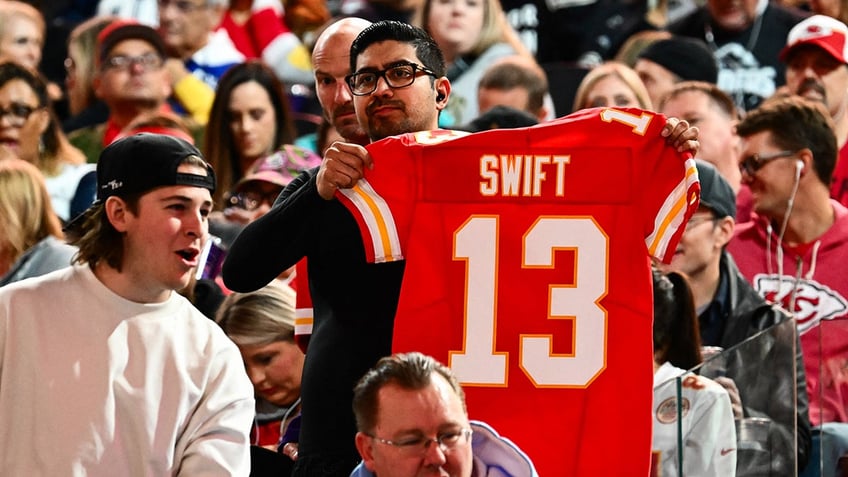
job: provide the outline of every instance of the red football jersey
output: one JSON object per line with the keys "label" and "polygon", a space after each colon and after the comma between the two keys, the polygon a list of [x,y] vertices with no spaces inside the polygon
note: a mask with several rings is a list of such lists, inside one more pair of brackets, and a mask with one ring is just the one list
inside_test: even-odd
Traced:
{"label": "red football jersey", "polygon": [[305,257],[296,264],[296,268],[294,282],[296,292],[296,308],[294,338],[296,343],[302,352],[306,353],[312,332],[314,317],[313,306],[309,286],[307,266],[307,260]]}
{"label": "red football jersey", "polygon": [[669,261],[689,216],[697,208],[699,189],[694,161],[670,148],[660,134],[665,117],[640,110],[592,109],[532,128],[489,131],[472,135],[447,130],[396,136],[367,146],[376,165],[356,187],[337,194],[358,219],[369,258],[375,262],[407,260],[394,330],[393,352],[422,351],[449,365],[464,386],[470,418],[484,420],[524,450],[533,460],[542,476],[591,475],[648,475],[651,456],[652,360],[652,287],[649,256]]}

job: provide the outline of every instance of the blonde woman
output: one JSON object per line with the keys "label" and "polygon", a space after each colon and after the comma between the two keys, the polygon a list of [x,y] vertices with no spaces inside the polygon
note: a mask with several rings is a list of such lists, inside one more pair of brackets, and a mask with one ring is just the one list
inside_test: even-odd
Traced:
{"label": "blonde woman", "polygon": [[420,14],[420,26],[430,34],[444,54],[447,70],[447,76],[451,82],[451,90],[448,104],[440,118],[440,126],[452,126],[466,123],[480,115],[477,99],[478,83],[484,72],[495,60],[509,56],[522,55],[535,62],[507,21],[499,0],[424,0]]}
{"label": "blonde woman", "polygon": [[77,248],[65,243],[59,219],[53,211],[42,174],[34,165],[17,158],[7,158],[0,161],[0,230],[4,231],[0,235],[0,286],[26,278],[38,276],[69,266]]}
{"label": "blonde woman", "polygon": [[235,293],[227,297],[221,305],[216,316],[216,321],[240,350],[248,376],[253,384],[257,399],[256,418],[252,432],[252,444],[287,453],[291,458],[296,445],[300,404],[301,377],[305,355],[294,341],[295,305],[295,292],[287,285],[275,282],[251,293]]}
{"label": "blonde woman", "polygon": [[108,120],[109,110],[105,103],[96,97],[93,86],[93,81],[96,71],[95,58],[97,54],[97,38],[101,31],[114,21],[116,17],[106,16],[99,16],[87,20],[77,26],[72,30],[68,39],[68,55],[64,63],[66,71],[65,83],[67,94],[70,117],[63,122],[63,130],[68,133],[81,128],[104,123]]}
{"label": "blonde woman", "polygon": [[575,97],[573,111],[587,108],[608,106],[617,107],[635,107],[648,110],[653,108],[648,92],[638,75],[633,69],[622,63],[610,61],[593,68],[583,79],[578,87]]}

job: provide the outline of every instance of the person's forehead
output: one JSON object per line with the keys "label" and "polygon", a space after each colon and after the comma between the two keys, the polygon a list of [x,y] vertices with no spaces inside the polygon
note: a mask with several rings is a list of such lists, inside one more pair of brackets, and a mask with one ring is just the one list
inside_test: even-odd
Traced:
{"label": "person's forehead", "polygon": [[[141,200],[148,200],[155,202],[169,200],[178,198],[198,203],[198,205],[208,205],[212,203],[211,191],[203,187],[186,185],[167,185],[154,188],[146,192],[141,194]],[[186,172],[199,173],[199,171],[183,171]]]}
{"label": "person's forehead", "polygon": [[706,113],[711,103],[706,93],[698,90],[688,90],[676,93],[665,101],[661,112],[666,115],[677,116],[685,114],[702,113]]}
{"label": "person's forehead", "polygon": [[113,46],[107,55],[107,57],[113,57],[118,55],[137,54],[144,54],[150,52],[157,52],[154,46],[148,42],[144,40],[136,38],[128,38],[117,43]]}
{"label": "person's forehead", "polygon": [[8,21],[4,29],[9,35],[17,35],[19,36],[25,33],[34,36],[41,37],[43,33],[39,25],[29,17],[24,15],[17,15],[10,19],[15,21]]}
{"label": "person's forehead", "polygon": [[419,62],[414,46],[410,44],[393,40],[386,40],[369,45],[366,49],[361,52],[356,59],[356,63],[357,69],[364,67],[381,67],[403,61]]}
{"label": "person's forehead", "polygon": [[768,147],[775,147],[772,143],[772,135],[771,131],[766,129],[766,130],[759,131],[748,136],[743,136],[743,147],[750,152],[757,153],[763,153],[757,149]]}
{"label": "person's forehead", "polygon": [[819,60],[820,59],[831,60],[836,62],[840,61],[827,51],[819,46],[812,44],[805,44],[793,48],[787,56],[786,61],[787,65],[791,68],[792,64],[797,61]]}
{"label": "person's forehead", "polygon": [[452,422],[461,422],[466,419],[463,408],[461,399],[442,376],[434,374],[431,378],[430,384],[422,389],[412,390],[404,388],[394,383],[390,383],[381,388],[378,394],[378,410],[377,423],[378,427],[398,426],[407,430],[414,429],[419,429],[443,425],[445,418]]}
{"label": "person's forehead", "polygon": [[313,61],[339,61],[343,59],[346,61],[349,57],[350,47],[356,36],[353,32],[340,32],[330,36],[316,46],[313,51]]}

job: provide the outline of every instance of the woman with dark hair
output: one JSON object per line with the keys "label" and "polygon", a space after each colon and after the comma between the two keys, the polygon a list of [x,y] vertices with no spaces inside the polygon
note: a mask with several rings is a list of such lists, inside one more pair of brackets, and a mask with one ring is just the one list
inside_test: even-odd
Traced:
{"label": "woman with dark hair", "polygon": [[211,111],[205,139],[205,156],[214,169],[218,178],[218,186],[214,198],[217,206],[223,206],[223,193],[232,189],[255,161],[272,153],[284,145],[293,143],[296,135],[293,119],[283,85],[269,67],[259,60],[251,60],[233,67],[225,73],[219,81]]}
{"label": "woman with dark hair", "polygon": [[37,74],[21,64],[6,61],[0,64],[0,146],[8,148],[14,155],[37,166],[44,176],[53,207],[57,215],[64,220],[69,220],[70,202],[76,190],[80,177],[95,166],[85,163],[85,156],[70,144],[61,129],[50,104],[46,84]]}
{"label": "woman with dark hair", "polygon": [[[675,477],[679,475],[691,475],[723,477],[736,475],[736,432],[730,399],[726,390],[715,382],[687,371],[701,363],[700,338],[692,293],[686,278],[675,271],[666,274],[654,269],[653,276],[654,310],[654,421],[653,450],[658,459],[652,465],[660,466],[662,477]],[[682,442],[682,466],[679,456]]]}

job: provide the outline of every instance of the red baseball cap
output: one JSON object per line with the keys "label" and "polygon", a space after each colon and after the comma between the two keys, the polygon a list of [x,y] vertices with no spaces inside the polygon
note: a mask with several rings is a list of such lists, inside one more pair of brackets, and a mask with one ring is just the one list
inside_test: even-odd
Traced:
{"label": "red baseball cap", "polygon": [[129,39],[139,39],[147,42],[151,44],[160,56],[165,57],[165,45],[161,37],[156,30],[151,27],[130,19],[117,19],[101,31],[97,40],[97,61],[101,62],[105,60],[111,49],[117,45],[121,41]]}
{"label": "red baseball cap", "polygon": [[848,27],[840,21],[826,15],[814,15],[802,21],[793,27],[788,34],[786,46],[781,50],[779,57],[781,61],[786,61],[787,56],[798,47],[805,45],[811,45],[816,46],[824,50],[832,56],[843,63],[848,63],[848,40]]}

